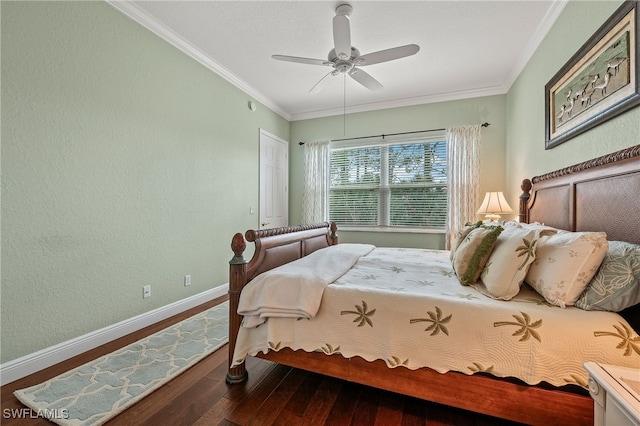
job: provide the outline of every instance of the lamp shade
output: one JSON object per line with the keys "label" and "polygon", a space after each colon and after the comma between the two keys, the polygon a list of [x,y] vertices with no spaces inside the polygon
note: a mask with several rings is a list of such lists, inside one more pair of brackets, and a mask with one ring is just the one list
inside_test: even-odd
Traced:
{"label": "lamp shade", "polygon": [[487,218],[492,219],[499,219],[501,214],[509,214],[513,213],[513,211],[507,202],[502,192],[487,192],[481,205],[476,214],[484,214]]}

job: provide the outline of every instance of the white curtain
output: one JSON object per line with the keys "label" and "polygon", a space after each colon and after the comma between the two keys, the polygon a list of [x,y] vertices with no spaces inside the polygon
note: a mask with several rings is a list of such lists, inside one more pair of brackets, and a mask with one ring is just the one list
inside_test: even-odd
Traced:
{"label": "white curtain", "polygon": [[318,141],[314,142],[306,142],[304,146],[305,169],[304,172],[304,185],[302,209],[302,220],[304,224],[324,222],[328,220],[329,214],[330,154],[330,141]]}
{"label": "white curtain", "polygon": [[457,233],[467,222],[475,222],[479,198],[479,153],[481,134],[481,125],[471,125],[446,129],[448,172],[449,173],[448,186],[449,204],[445,248],[449,250]]}

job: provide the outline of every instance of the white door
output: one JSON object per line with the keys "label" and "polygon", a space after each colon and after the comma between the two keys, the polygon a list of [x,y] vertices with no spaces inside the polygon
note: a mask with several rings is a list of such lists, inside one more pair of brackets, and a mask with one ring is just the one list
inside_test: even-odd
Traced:
{"label": "white door", "polygon": [[259,211],[260,219],[260,229],[288,226],[288,142],[281,139],[261,129],[260,132],[260,207]]}

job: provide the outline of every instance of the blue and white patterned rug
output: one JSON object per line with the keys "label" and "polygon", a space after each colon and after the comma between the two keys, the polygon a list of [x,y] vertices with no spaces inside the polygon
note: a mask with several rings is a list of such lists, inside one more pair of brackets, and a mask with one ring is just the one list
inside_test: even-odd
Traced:
{"label": "blue and white patterned rug", "polygon": [[15,392],[16,398],[40,415],[60,425],[74,425],[93,426],[100,425],[118,414],[219,348],[228,341],[228,301],[116,351],[38,385]]}

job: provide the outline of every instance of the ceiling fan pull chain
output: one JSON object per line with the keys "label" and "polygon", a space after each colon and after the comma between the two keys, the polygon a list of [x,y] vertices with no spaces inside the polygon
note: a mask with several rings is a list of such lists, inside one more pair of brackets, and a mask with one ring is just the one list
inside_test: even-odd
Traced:
{"label": "ceiling fan pull chain", "polygon": [[346,136],[346,74],[343,74],[343,136]]}

